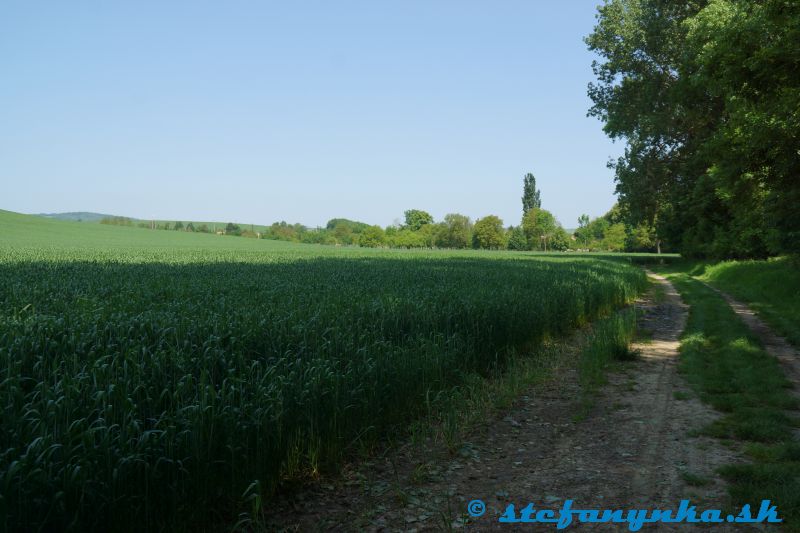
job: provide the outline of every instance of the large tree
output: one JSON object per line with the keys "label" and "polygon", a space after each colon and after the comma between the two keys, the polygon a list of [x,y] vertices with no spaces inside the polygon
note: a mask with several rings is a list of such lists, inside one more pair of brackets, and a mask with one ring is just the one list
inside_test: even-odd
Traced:
{"label": "large tree", "polygon": [[502,220],[498,217],[494,215],[489,215],[476,221],[473,228],[473,245],[475,248],[492,249],[498,249],[505,248],[506,244],[506,236]]}
{"label": "large tree", "polygon": [[375,248],[383,246],[386,241],[385,231],[379,226],[369,226],[360,233],[358,240],[358,246]]}
{"label": "large tree", "polygon": [[522,198],[523,210],[523,217],[532,209],[541,207],[541,198],[540,191],[536,189],[536,179],[532,173],[527,173],[523,178],[523,194]]}
{"label": "large tree", "polygon": [[796,207],[800,201],[800,152],[800,76],[800,3],[781,0],[607,0],[599,9],[597,26],[586,42],[602,58],[593,65],[597,81],[588,88],[593,105],[589,113],[603,120],[606,134],[627,143],[624,155],[614,163],[619,199],[629,227],[645,225],[653,231],[656,244],[665,241],[688,255],[756,257],[772,253],[800,251],[800,221]]}
{"label": "large tree", "polygon": [[764,247],[771,252],[800,252],[800,120],[800,3],[796,1],[774,0],[714,0],[687,23],[687,47],[691,52],[687,75],[689,84],[704,88],[722,102],[721,119],[707,144],[709,189],[713,188],[719,200],[730,206],[730,234],[726,235],[750,255],[758,255]]}
{"label": "large tree", "polygon": [[415,232],[405,228],[400,228],[398,229],[393,229],[391,232],[387,231],[387,242],[390,247],[397,248],[421,248],[429,246],[426,236],[421,232]]}
{"label": "large tree", "polygon": [[578,240],[584,247],[588,245],[590,238],[589,228],[588,227],[590,223],[590,218],[587,214],[583,214],[578,217],[578,222],[579,228],[575,231],[575,235]]}
{"label": "large tree", "polygon": [[521,226],[510,227],[507,233],[508,238],[507,245],[509,250],[516,250],[520,251],[524,250],[528,250],[528,242],[524,232]]}
{"label": "large tree", "polygon": [[426,211],[414,209],[405,211],[405,226],[412,231],[418,231],[423,226],[429,224],[433,224],[434,220],[432,216]]}
{"label": "large tree", "polygon": [[542,209],[531,209],[526,214],[522,222],[522,228],[528,243],[528,249],[533,250],[543,250],[564,249],[566,246],[566,233],[554,216],[549,211]]}
{"label": "large tree", "polygon": [[437,247],[446,248],[468,248],[471,242],[472,224],[468,216],[455,213],[445,215],[443,224],[441,224],[437,229],[435,237],[435,243]]}

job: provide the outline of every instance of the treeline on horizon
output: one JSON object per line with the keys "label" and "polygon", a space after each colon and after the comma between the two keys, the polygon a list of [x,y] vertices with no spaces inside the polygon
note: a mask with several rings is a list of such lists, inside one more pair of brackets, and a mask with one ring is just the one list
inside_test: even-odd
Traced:
{"label": "treeline on horizon", "polygon": [[579,226],[573,233],[567,232],[553,214],[541,207],[541,196],[534,177],[530,172],[523,177],[522,217],[518,225],[505,226],[503,220],[492,214],[474,221],[464,214],[450,213],[438,222],[427,211],[416,209],[405,210],[403,222],[385,228],[345,218],[330,219],[324,228],[309,228],[301,224],[291,224],[283,221],[264,227],[231,223],[210,226],[206,223],[140,221],[126,217],[105,217],[99,223],[162,230],[208,233],[302,243],[377,248],[420,248],[561,251],[644,252],[661,251],[660,245],[649,226],[627,226],[620,209],[616,205],[605,215],[592,219],[583,214],[577,221]]}
{"label": "treeline on horizon", "polygon": [[625,155],[610,165],[615,169],[620,211],[628,226],[651,228],[657,238],[686,256],[713,258],[759,258],[800,252],[800,2],[783,0],[701,0],[676,2],[669,0],[607,0],[599,9],[597,26],[585,42],[601,59],[592,65],[598,81],[588,86],[593,105],[589,113],[603,121],[608,136],[626,141]]}

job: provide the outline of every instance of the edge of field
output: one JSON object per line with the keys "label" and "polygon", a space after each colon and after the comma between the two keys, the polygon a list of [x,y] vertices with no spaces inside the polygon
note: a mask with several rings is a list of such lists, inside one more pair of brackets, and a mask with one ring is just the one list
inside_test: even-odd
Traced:
{"label": "edge of field", "polygon": [[[798,411],[800,405],[793,395],[793,384],[789,382],[777,359],[769,353],[761,340],[736,314],[722,294],[717,292],[713,272],[722,270],[725,283],[719,285],[737,295],[746,294],[753,302],[769,302],[771,293],[777,294],[776,273],[784,268],[771,262],[730,262],[713,265],[685,262],[657,269],[673,282],[690,308],[689,321],[682,337],[680,371],[703,402],[709,404],[721,414],[720,418],[700,430],[701,434],[715,438],[728,447],[740,449],[747,462],[722,466],[718,472],[729,484],[729,495],[735,505],[753,504],[767,498],[777,505],[781,516],[788,521],[784,526],[790,530],[800,530],[800,448],[795,436],[800,426]],[[771,325],[783,333],[782,321],[774,321],[774,310],[789,309],[798,312],[797,306],[786,295],[775,298],[762,316]],[[789,280],[784,279],[784,293],[790,293],[785,285]]]}
{"label": "edge of field", "polygon": [[[577,328],[561,338],[546,340],[541,346],[512,358],[507,368],[489,377],[473,379],[448,395],[441,395],[427,405],[427,413],[411,424],[407,431],[350,457],[338,474],[305,478],[282,486],[270,508],[256,515],[242,518],[235,528],[247,531],[298,531],[297,526],[288,524],[295,519],[298,504],[311,501],[317,496],[355,487],[365,494],[386,484],[374,470],[377,464],[388,461],[397,469],[396,462],[401,455],[419,458],[421,467],[410,476],[422,480],[431,474],[422,467],[423,460],[438,455],[457,457],[464,454],[468,437],[507,411],[527,393],[556,381],[563,372],[578,373],[579,394],[574,403],[573,420],[582,420],[593,407],[596,395],[607,380],[606,376],[635,356],[629,349],[637,334],[636,320],[637,314],[632,302]],[[385,487],[387,493],[402,501],[410,497],[403,488],[396,471],[392,474],[397,480]],[[364,509],[361,518],[365,527],[370,523],[371,514],[383,508],[376,499],[374,508]],[[455,516],[440,516],[441,525],[448,530]],[[658,289],[649,277],[648,284],[639,294]],[[325,530],[326,524],[315,522],[318,530]],[[329,516],[331,509],[326,508],[323,513]]]}

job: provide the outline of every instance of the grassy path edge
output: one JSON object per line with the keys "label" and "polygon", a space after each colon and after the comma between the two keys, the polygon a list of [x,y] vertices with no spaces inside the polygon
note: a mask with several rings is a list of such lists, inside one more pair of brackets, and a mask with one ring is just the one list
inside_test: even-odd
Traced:
{"label": "grassy path edge", "polygon": [[758,338],[764,349],[780,362],[785,375],[791,382],[794,388],[792,392],[796,396],[800,395],[800,353],[789,343],[788,339],[779,334],[748,305],[736,299],[726,292],[708,283],[703,281],[704,284],[712,289],[724,299],[740,319]]}
{"label": "grassy path edge", "polygon": [[701,398],[722,413],[722,417],[702,430],[706,434],[721,439],[732,447],[742,446],[749,463],[724,466],[719,472],[729,483],[729,493],[734,504],[757,504],[763,499],[771,499],[776,505],[789,530],[800,530],[800,445],[792,438],[798,423],[796,416],[797,400],[790,392],[791,384],[785,377],[777,360],[765,350],[758,337],[737,315],[734,310],[717,290],[679,270],[671,268],[658,268],[674,284],[690,307],[688,324],[682,337],[680,370]]}

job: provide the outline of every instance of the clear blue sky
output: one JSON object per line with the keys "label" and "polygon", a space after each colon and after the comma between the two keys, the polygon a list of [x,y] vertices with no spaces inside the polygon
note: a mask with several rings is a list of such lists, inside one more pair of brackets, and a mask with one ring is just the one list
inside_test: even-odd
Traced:
{"label": "clear blue sky", "polygon": [[499,215],[507,225],[520,222],[522,177],[528,170],[536,175],[545,208],[552,210],[566,227],[575,227],[579,214],[602,215],[614,202],[612,173],[604,165],[623,148],[605,139],[599,122],[586,116],[592,57],[581,38],[592,30],[597,0],[458,1],[216,2],[32,2],[25,0],[0,3],[0,208],[23,212],[93,211],[147,218],[270,223],[279,219],[315,226],[339,216],[388,225],[409,208],[427,209],[437,220],[450,211],[472,216]]}

